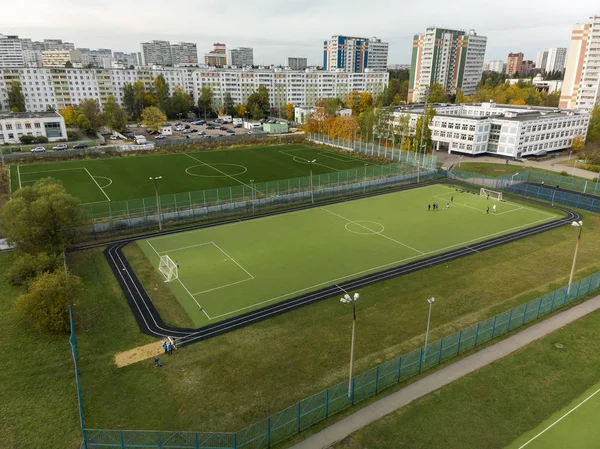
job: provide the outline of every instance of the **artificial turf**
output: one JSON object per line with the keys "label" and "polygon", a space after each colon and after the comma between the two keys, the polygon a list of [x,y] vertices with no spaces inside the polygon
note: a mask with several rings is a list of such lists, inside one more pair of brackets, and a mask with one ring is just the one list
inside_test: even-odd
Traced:
{"label": "artificial turf", "polygon": [[[153,291],[169,288],[194,324],[202,326],[350,279],[427,257],[556,219],[559,215],[554,212],[515,202],[499,202],[481,197],[478,191],[462,192],[453,185],[437,184],[414,189],[251,220],[141,240],[137,242],[152,265],[158,270],[160,256],[168,256],[179,265],[178,279],[166,284],[147,286],[151,296]],[[433,203],[439,203],[439,210],[428,210]]]}

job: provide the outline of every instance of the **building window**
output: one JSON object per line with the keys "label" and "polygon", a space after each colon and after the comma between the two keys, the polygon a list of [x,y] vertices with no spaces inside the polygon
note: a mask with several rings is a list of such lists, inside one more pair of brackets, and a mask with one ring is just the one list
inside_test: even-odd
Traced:
{"label": "building window", "polygon": [[16,124],[16,129],[18,130],[22,129],[22,125],[19,123]]}
{"label": "building window", "polygon": [[31,125],[30,123],[26,123],[25,126],[26,129],[31,129]]}
{"label": "building window", "polygon": [[40,124],[41,123],[37,122],[35,124],[34,122],[34,127],[37,129],[41,128]]}
{"label": "building window", "polygon": [[44,125],[46,137],[51,138],[57,138],[63,137],[60,125],[60,122],[45,122]]}

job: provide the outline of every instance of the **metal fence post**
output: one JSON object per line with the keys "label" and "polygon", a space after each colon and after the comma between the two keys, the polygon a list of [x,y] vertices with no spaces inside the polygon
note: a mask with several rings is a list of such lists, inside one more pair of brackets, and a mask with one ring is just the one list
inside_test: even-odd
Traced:
{"label": "metal fence post", "polygon": [[233,449],[237,449],[237,433],[236,431],[233,435]]}
{"label": "metal fence post", "polygon": [[462,336],[462,329],[459,333],[459,336],[457,344],[457,354],[461,353],[460,352],[460,347]]}
{"label": "metal fence post", "polygon": [[121,429],[119,432],[119,434],[121,446],[122,449],[125,449],[125,445],[124,441],[123,432]]}
{"label": "metal fence post", "polygon": [[325,414],[327,418],[329,415],[329,391],[330,390],[326,389],[325,394]]}
{"label": "metal fence post", "polygon": [[494,318],[493,326],[492,329],[492,333],[491,337],[493,340],[494,336],[495,330],[497,318],[498,315],[497,314]]}
{"label": "metal fence post", "polygon": [[480,323],[477,323],[475,338],[475,341],[474,346],[478,345],[477,344],[479,331],[480,325]]}
{"label": "metal fence post", "polygon": [[297,432],[299,433],[301,430],[301,409],[300,402],[298,402],[297,407]]}
{"label": "metal fence post", "polygon": [[379,370],[379,366],[377,366],[376,368],[375,391],[376,395],[378,392],[378,388]]}
{"label": "metal fence post", "polygon": [[267,419],[267,447],[270,448],[271,444],[271,419],[269,416]]}
{"label": "metal fence post", "polygon": [[443,347],[443,340],[444,339],[440,340],[440,346],[439,351],[438,364],[442,363],[441,362],[441,359]]}
{"label": "metal fence post", "polygon": [[511,324],[512,316],[514,308],[510,310],[509,318],[508,322],[508,326],[507,330],[510,330],[511,328]]}
{"label": "metal fence post", "polygon": [[418,372],[420,373],[421,371],[423,355],[423,347],[421,347],[420,350],[419,361],[419,365]]}
{"label": "metal fence post", "polygon": [[354,405],[355,397],[355,379],[353,376],[351,384],[351,399],[352,405]]}
{"label": "metal fence post", "polygon": [[397,376],[397,382],[400,382],[401,376],[401,369],[402,357],[399,357],[398,363]]}

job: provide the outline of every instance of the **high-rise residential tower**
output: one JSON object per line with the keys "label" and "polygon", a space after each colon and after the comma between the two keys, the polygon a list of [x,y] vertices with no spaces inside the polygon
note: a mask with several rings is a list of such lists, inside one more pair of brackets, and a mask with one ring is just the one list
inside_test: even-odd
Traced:
{"label": "high-rise residential tower", "polygon": [[548,73],[553,72],[560,72],[564,71],[565,66],[566,62],[567,52],[567,48],[550,48],[548,52],[547,60],[545,66],[537,66],[543,69]]}
{"label": "high-rise residential tower", "polygon": [[154,41],[141,43],[141,47],[142,65],[147,66],[157,65],[164,66],[173,66],[173,61],[170,42],[168,41],[164,41],[152,40]]}
{"label": "high-rise residential tower", "polygon": [[384,42],[377,38],[368,38],[334,35],[330,40],[324,41],[323,66],[324,70],[329,71],[340,71],[352,73],[361,73],[368,69],[372,71],[387,71],[388,43]]}
{"label": "high-rise residential tower", "polygon": [[519,72],[522,68],[524,58],[524,54],[521,52],[517,53],[509,53],[507,60],[507,64],[506,71],[507,75],[512,76]]}
{"label": "high-rise residential tower", "polygon": [[440,83],[448,94],[453,94],[460,90],[466,95],[474,94],[482,75],[487,39],[483,36],[479,36],[473,29],[468,32],[431,27],[423,34],[414,36],[412,59],[410,74],[408,100],[410,102],[420,102],[425,100],[425,94],[427,89],[431,84]]}
{"label": "high-rise residential tower", "polygon": [[198,64],[198,57],[197,46],[195,43],[183,42],[171,44],[171,52],[173,65],[182,64]]}
{"label": "high-rise residential tower", "polygon": [[241,68],[246,67],[252,67],[254,62],[253,57],[253,49],[246,47],[239,47],[233,49],[227,50],[227,65]]}
{"label": "high-rise residential tower", "polygon": [[548,56],[548,51],[541,51],[537,53],[536,64],[536,68],[540,68],[545,70],[547,64]]}
{"label": "high-rise residential tower", "polygon": [[600,15],[591,16],[589,23],[575,25],[573,29],[567,59],[564,79],[559,106],[560,108],[579,109],[587,111],[591,111],[598,102],[600,97]]}
{"label": "high-rise residential tower", "polygon": [[291,69],[292,70],[303,70],[307,68],[307,58],[297,57],[286,57],[286,59],[285,66]]}
{"label": "high-rise residential tower", "polygon": [[0,67],[24,67],[24,59],[21,41],[17,36],[0,34]]}
{"label": "high-rise residential tower", "polygon": [[226,45],[221,43],[214,43],[213,46],[213,50],[212,50],[204,55],[204,63],[209,66],[218,67],[223,67],[227,65]]}

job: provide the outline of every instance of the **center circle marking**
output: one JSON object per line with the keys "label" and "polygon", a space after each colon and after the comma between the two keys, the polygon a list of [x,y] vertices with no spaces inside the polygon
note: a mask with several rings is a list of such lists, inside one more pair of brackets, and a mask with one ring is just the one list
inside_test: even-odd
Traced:
{"label": "center circle marking", "polygon": [[[219,178],[242,175],[248,171],[247,167],[238,164],[224,163],[214,163],[209,165],[201,164],[194,165],[186,168],[185,171],[188,175],[192,176],[210,178]],[[204,167],[209,170],[213,167],[225,173],[226,174],[222,174],[218,173],[214,175],[208,175],[202,174],[192,173],[192,170],[197,167]],[[238,171],[234,173],[228,173],[228,167],[237,167]]]}
{"label": "center circle marking", "polygon": [[372,221],[360,220],[355,221],[351,221],[345,224],[345,229],[350,232],[357,234],[364,235],[368,235],[381,234],[385,230],[384,226],[380,223]]}

